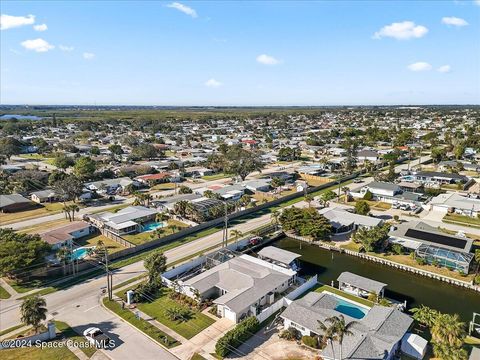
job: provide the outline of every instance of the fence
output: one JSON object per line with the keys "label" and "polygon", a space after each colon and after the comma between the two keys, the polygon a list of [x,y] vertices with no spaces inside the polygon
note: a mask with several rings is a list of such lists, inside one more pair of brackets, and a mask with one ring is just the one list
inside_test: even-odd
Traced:
{"label": "fence", "polygon": [[100,232],[106,237],[118,243],[127,248],[135,247],[136,245],[113,233],[105,229],[100,229]]}
{"label": "fence", "polygon": [[32,347],[35,346],[36,342],[40,341],[43,342],[54,339],[56,336],[55,324],[53,322],[49,322],[47,326],[47,330],[41,333],[26,337],[22,337],[17,339],[5,340],[0,343],[0,350],[3,349],[15,348],[29,346],[30,343]]}

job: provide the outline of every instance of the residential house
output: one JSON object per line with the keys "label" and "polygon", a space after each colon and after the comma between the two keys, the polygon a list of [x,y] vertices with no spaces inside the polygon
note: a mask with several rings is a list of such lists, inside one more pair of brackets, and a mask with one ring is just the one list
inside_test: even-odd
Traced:
{"label": "residential house", "polygon": [[31,198],[31,200],[37,203],[53,202],[58,200],[58,196],[56,194],[54,190],[50,189],[49,190],[45,190],[33,192],[30,194]]}
{"label": "residential house", "polygon": [[374,181],[361,188],[359,192],[353,191],[349,193],[356,198],[363,198],[368,191],[373,195],[372,200],[385,202],[392,204],[406,204],[411,206],[413,205],[417,206],[420,202],[421,195],[410,191],[403,191],[401,187],[397,184],[390,183],[384,182],[378,182]]}
{"label": "residential house", "polygon": [[453,173],[448,173],[428,171],[419,171],[414,174],[416,181],[425,184],[452,184],[465,183],[469,180],[466,176]]}
{"label": "residential house", "polygon": [[93,230],[92,226],[88,223],[84,221],[75,221],[66,225],[40,234],[40,238],[51,245],[52,249],[56,250],[64,246],[72,247],[74,241],[82,238],[87,236],[91,234]]}
{"label": "residential house", "polygon": [[153,174],[149,174],[138,176],[134,179],[138,182],[149,186],[153,186],[160,183],[175,182],[179,182],[181,178],[178,174],[175,174],[171,172],[159,172],[161,173]]}
{"label": "residential house", "polygon": [[[344,337],[341,350],[339,343],[335,341],[320,351],[321,359],[332,360],[338,359],[341,352],[344,359],[359,359],[380,360],[393,359],[397,350],[401,345],[402,339],[410,328],[413,322],[412,318],[393,307],[386,307],[378,305],[369,308],[358,303],[354,303],[330,292],[311,292],[301,298],[292,302],[280,316],[283,320],[285,329],[292,328],[297,329],[302,336],[323,336],[323,331],[319,329],[319,322],[325,323],[326,319],[336,316],[344,316],[346,323],[355,322],[350,329],[353,334]],[[359,310],[352,313],[341,312],[347,300],[347,306]]]}
{"label": "residential house", "polygon": [[401,224],[391,228],[389,235],[389,242],[402,245],[402,247],[415,253],[415,256],[430,264],[435,264],[455,270],[460,271],[467,274],[475,256],[471,252],[473,240],[465,237],[451,235],[441,232],[436,228],[420,221],[414,221]]}
{"label": "residential house", "polygon": [[110,212],[106,212],[98,214],[88,215],[87,218],[91,222],[98,228],[112,233],[119,236],[132,233],[138,232],[142,230],[142,225],[151,221],[154,221],[157,213],[156,210],[141,206],[129,206],[114,213]]}
{"label": "residential house", "polygon": [[473,217],[477,218],[480,214],[480,199],[472,195],[468,196],[463,196],[457,193],[444,193],[446,194],[441,194],[433,198],[432,199],[429,204],[432,211],[440,212],[445,214],[450,213],[455,213],[461,215]]}
{"label": "residential house", "polygon": [[271,184],[271,179],[260,179],[256,180],[253,180],[244,182],[243,185],[247,189],[253,192],[267,192],[269,191],[271,187],[270,182]]}
{"label": "residential house", "polygon": [[378,161],[380,158],[380,156],[378,152],[373,150],[362,150],[357,153],[356,157],[359,162],[363,162],[367,161],[374,162]]}
{"label": "residential house", "polygon": [[84,185],[88,190],[96,192],[102,194],[112,194],[122,192],[129,185],[134,183],[130,178],[126,177],[122,177],[120,178],[110,179],[106,179],[98,181],[85,183]]}
{"label": "residential house", "polygon": [[333,228],[333,233],[338,235],[352,232],[357,230],[361,228],[367,228],[369,229],[374,227],[381,226],[384,222],[383,220],[378,218],[351,213],[337,208],[324,208],[318,211],[321,214],[329,220]]}
{"label": "residential house", "polygon": [[193,298],[198,294],[203,299],[213,299],[213,303],[217,305],[217,315],[226,318],[236,323],[249,316],[255,316],[259,314],[263,307],[273,304],[277,299],[279,294],[287,290],[295,281],[296,271],[247,255],[240,255],[209,269],[178,284],[181,292]]}
{"label": "residential house", "polygon": [[292,269],[296,271],[299,269],[298,263],[296,260],[302,255],[279,248],[272,246],[268,246],[261,249],[258,253],[258,257],[263,260],[274,264],[283,267]]}
{"label": "residential house", "polygon": [[8,195],[0,195],[0,211],[4,213],[10,213],[28,210],[35,208],[37,204],[19,194],[10,194]]}

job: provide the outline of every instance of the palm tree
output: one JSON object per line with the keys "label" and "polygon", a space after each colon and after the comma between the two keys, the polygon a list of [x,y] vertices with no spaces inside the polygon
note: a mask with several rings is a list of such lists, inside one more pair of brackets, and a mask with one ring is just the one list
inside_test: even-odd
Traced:
{"label": "palm tree", "polygon": [[311,207],[311,204],[313,200],[314,200],[312,196],[307,194],[307,195],[304,196],[304,200],[308,203],[308,207]]}
{"label": "palm tree", "polygon": [[21,306],[21,320],[24,324],[33,326],[36,334],[41,322],[46,319],[46,315],[47,311],[45,299],[37,295],[33,295],[35,296],[28,297],[24,300]]}
{"label": "palm tree", "polygon": [[270,215],[272,223],[276,224],[277,226],[279,219],[280,215],[280,211],[278,209],[271,211],[271,217]]}
{"label": "palm tree", "polygon": [[236,229],[232,229],[230,232],[230,236],[238,240],[238,239],[244,235],[241,231]]}
{"label": "palm tree", "polygon": [[422,305],[421,304],[419,308],[412,308],[411,311],[413,314],[413,319],[426,326],[431,327],[435,324],[437,318],[440,314],[439,312],[426,306]]}
{"label": "palm tree", "polygon": [[65,246],[62,246],[57,252],[57,257],[61,260],[64,265],[66,265],[67,260],[71,259],[70,258],[71,252],[69,248]]}
{"label": "palm tree", "polygon": [[70,209],[72,216],[72,220],[70,221],[74,221],[75,219],[75,212],[79,212],[79,210],[80,210],[78,205],[74,204],[72,204],[71,206],[70,204]]}
{"label": "palm tree", "polygon": [[345,186],[341,188],[342,191],[345,197],[344,200],[345,203],[347,203],[348,197],[347,195],[350,190],[347,186]]}
{"label": "palm tree", "polygon": [[458,348],[462,346],[464,342],[466,336],[465,323],[461,322],[458,314],[440,314],[436,319],[433,326],[431,327],[432,341],[433,342],[439,345],[445,345]]}
{"label": "palm tree", "polygon": [[433,350],[435,357],[440,359],[447,360],[467,360],[468,356],[468,355],[465,349],[452,347],[445,345],[433,344]]}
{"label": "palm tree", "polygon": [[182,201],[178,201],[174,206],[174,212],[182,217],[185,217],[188,205],[189,205],[189,202],[185,200],[180,200]]}
{"label": "palm tree", "polygon": [[[331,326],[327,326],[323,323],[321,321],[317,320],[318,324],[318,328],[322,331],[323,331],[322,341],[326,343],[330,342],[332,349],[332,353],[334,360],[335,358],[335,352],[334,348],[333,343],[336,339],[335,329]],[[326,321],[328,320],[327,318]]]}
{"label": "palm tree", "polygon": [[335,359],[334,351],[333,342],[338,341],[340,348],[340,360],[344,359],[343,358],[342,347],[343,341],[345,336],[353,336],[351,329],[357,322],[353,321],[346,323],[343,315],[338,316],[333,316],[324,321],[331,324],[328,327],[324,324],[322,322],[318,321],[320,329],[328,336],[326,338],[324,334],[324,340],[328,340],[331,341],[332,351]]}

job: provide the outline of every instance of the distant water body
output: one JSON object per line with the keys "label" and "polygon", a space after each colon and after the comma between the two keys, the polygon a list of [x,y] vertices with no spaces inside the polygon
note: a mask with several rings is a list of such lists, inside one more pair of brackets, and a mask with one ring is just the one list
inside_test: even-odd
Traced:
{"label": "distant water body", "polygon": [[0,116],[0,120],[9,120],[13,119],[24,120],[41,120],[42,118],[37,116],[29,115],[22,115],[10,114],[7,114]]}

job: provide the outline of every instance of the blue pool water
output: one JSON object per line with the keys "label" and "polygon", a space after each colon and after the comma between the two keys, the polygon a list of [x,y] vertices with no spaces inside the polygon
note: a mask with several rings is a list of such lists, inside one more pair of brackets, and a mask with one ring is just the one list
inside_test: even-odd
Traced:
{"label": "blue pool water", "polygon": [[341,298],[336,297],[338,301],[336,306],[335,309],[336,310],[344,314],[354,318],[357,319],[361,319],[368,313],[368,309],[362,307],[352,302],[347,301]]}
{"label": "blue pool water", "polygon": [[166,225],[166,223],[164,222],[149,222],[151,223],[144,224],[142,227],[144,232],[154,231],[155,229],[165,227]]}
{"label": "blue pool water", "polygon": [[85,247],[79,247],[81,248],[77,248],[72,251],[72,260],[77,260],[82,259],[87,256],[87,255],[91,248],[92,250],[94,247],[89,248]]}

